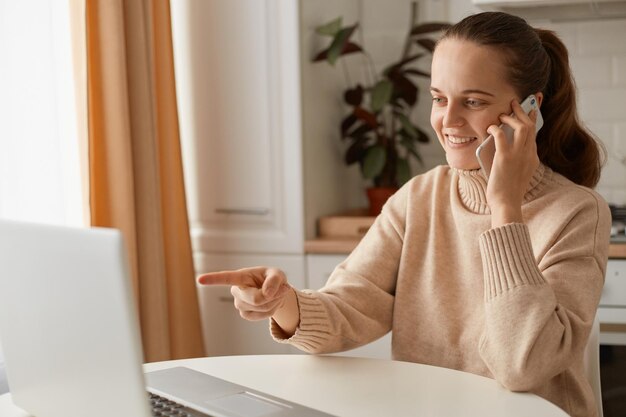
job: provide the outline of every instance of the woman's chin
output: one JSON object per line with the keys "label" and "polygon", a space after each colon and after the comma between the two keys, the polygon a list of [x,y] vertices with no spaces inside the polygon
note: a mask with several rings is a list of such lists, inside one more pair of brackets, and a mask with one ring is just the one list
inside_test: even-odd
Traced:
{"label": "woman's chin", "polygon": [[480,168],[478,161],[474,158],[470,159],[462,158],[454,158],[446,155],[447,162],[450,167],[461,170],[476,170]]}

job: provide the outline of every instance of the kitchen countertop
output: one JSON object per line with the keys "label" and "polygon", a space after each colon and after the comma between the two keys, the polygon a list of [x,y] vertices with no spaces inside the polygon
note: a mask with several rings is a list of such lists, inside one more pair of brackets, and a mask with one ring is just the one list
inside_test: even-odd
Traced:
{"label": "kitchen countertop", "polygon": [[[349,254],[357,245],[360,239],[348,238],[319,238],[317,239],[309,240],[305,241],[305,253],[310,254]],[[611,243],[609,247],[609,258],[626,258],[626,242],[622,243]]]}

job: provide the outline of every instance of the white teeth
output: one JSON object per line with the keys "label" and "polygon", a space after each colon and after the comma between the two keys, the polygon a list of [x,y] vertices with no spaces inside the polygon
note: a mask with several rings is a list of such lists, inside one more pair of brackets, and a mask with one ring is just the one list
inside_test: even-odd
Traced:
{"label": "white teeth", "polygon": [[474,137],[457,137],[448,135],[447,137],[450,142],[454,144],[460,144],[469,142],[475,139]]}

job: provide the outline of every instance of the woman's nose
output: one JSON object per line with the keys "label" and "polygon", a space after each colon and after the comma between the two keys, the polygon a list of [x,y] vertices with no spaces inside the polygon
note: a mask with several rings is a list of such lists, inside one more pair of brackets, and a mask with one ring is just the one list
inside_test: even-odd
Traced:
{"label": "woman's nose", "polygon": [[446,106],[446,111],[444,115],[443,124],[444,127],[452,127],[459,126],[463,125],[464,121],[462,110],[461,106],[454,103],[449,103],[447,107]]}

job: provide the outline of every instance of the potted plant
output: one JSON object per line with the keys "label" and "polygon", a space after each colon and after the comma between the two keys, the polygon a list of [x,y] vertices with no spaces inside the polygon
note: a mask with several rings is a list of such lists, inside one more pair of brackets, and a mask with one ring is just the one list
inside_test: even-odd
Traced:
{"label": "potted plant", "polygon": [[426,36],[446,29],[450,24],[434,22],[417,24],[417,5],[413,1],[410,25],[400,57],[378,73],[374,70],[371,57],[352,37],[358,28],[358,23],[343,28],[341,16],[316,28],[317,34],[331,38],[329,46],[316,55],[313,62],[325,61],[333,65],[343,56],[349,54],[365,54],[371,73],[369,82],[357,82],[344,90],[343,97],[350,110],[341,123],[341,137],[348,142],[344,158],[347,165],[358,163],[363,177],[373,182],[373,186],[367,190],[370,201],[370,215],[377,215],[387,198],[412,177],[410,159],[423,163],[417,145],[429,142],[429,136],[411,121],[411,114],[418,101],[419,89],[412,77],[430,77],[429,73],[416,68],[412,65],[421,58],[433,52],[436,41]]}

